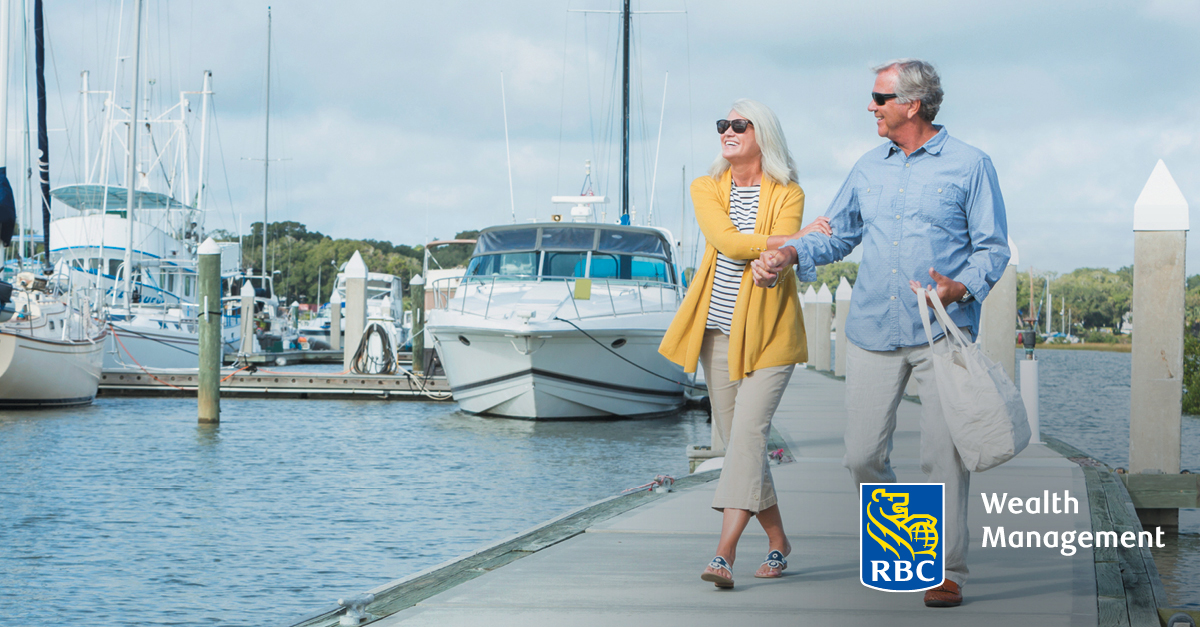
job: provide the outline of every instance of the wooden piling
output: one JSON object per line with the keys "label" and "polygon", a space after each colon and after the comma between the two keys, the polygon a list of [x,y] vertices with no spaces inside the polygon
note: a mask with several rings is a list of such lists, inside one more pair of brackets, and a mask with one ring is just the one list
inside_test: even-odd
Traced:
{"label": "wooden piling", "polygon": [[425,310],[425,279],[420,275],[414,275],[410,281],[410,306],[413,312],[412,329],[412,371],[420,373],[424,373],[424,342]]}
{"label": "wooden piling", "polygon": [[[1130,431],[1130,472],[1178,474],[1180,470],[1181,436],[1181,406],[1183,379],[1183,349],[1186,233],[1189,228],[1188,204],[1161,159],[1134,204],[1134,238],[1133,333]],[[1137,512],[1145,525],[1178,526],[1178,509],[1142,509]]]}
{"label": "wooden piling", "polygon": [[198,249],[199,283],[199,301],[201,308],[199,314],[199,364],[197,397],[198,401],[198,422],[203,423],[220,423],[220,394],[221,340],[220,247],[209,237]]}
{"label": "wooden piling", "polygon": [[342,328],[342,299],[335,289],[331,297],[329,305],[330,309],[330,350],[341,350]]}
{"label": "wooden piling", "polygon": [[[813,354],[815,350],[814,343],[815,325],[816,324],[814,306],[816,302],[816,290],[810,285],[802,296],[802,315],[805,326],[807,339],[806,346],[809,357],[808,362],[813,363]],[[814,332],[808,332],[812,328]]]}

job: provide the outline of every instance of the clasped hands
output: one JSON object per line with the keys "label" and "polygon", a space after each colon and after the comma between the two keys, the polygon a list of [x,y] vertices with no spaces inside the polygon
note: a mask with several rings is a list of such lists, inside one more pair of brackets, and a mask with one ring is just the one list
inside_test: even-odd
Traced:
{"label": "clasped hands", "polygon": [[786,236],[771,236],[768,240],[768,250],[763,252],[759,259],[751,260],[750,267],[754,282],[757,286],[766,288],[774,285],[780,271],[789,266],[797,264],[797,253],[794,248],[782,246],[788,241],[799,239],[811,233],[818,232],[828,236],[832,234],[828,218],[821,215],[808,225],[794,234]]}

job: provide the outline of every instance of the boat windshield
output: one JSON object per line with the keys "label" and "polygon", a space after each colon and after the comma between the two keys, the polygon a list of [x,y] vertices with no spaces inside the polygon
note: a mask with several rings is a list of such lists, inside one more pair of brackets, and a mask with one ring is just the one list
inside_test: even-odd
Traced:
{"label": "boat windshield", "polygon": [[668,246],[660,234],[650,231],[577,225],[551,226],[513,228],[485,231],[478,238],[474,254],[466,273],[467,278],[589,278],[663,282],[674,282],[673,270],[669,260]]}

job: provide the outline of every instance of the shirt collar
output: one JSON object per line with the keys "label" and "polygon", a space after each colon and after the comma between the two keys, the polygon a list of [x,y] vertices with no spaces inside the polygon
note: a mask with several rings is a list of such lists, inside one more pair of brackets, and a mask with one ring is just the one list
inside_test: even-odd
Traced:
{"label": "shirt collar", "polygon": [[[915,155],[923,150],[928,154],[939,155],[948,137],[948,134],[943,125],[932,125],[937,131],[934,137],[930,138],[923,146],[914,151],[910,157]],[[902,149],[894,142],[890,142],[888,156],[889,157],[898,152],[902,153]]]}

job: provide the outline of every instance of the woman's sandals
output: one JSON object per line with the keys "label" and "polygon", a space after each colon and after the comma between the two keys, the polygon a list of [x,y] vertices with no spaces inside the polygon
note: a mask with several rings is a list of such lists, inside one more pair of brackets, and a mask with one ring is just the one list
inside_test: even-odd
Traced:
{"label": "woman's sandals", "polygon": [[773,550],[767,556],[763,563],[755,574],[755,578],[778,578],[783,576],[783,571],[787,569],[787,562],[783,553],[777,550]]}
{"label": "woman's sandals", "polygon": [[734,587],[733,574],[730,566],[724,558],[720,556],[715,556],[701,576],[702,580],[714,583],[717,588],[729,589]]}

